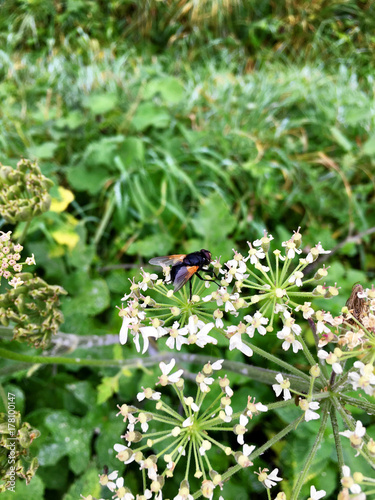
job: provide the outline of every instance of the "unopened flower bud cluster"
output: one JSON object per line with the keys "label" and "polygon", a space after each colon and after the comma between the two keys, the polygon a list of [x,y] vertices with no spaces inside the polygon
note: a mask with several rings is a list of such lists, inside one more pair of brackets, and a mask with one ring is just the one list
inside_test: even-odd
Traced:
{"label": "unopened flower bud cluster", "polygon": [[53,182],[42,174],[37,163],[26,159],[23,159],[18,162],[16,169],[0,164],[0,215],[8,222],[12,224],[22,221],[29,221],[34,217],[48,211],[51,203],[51,199],[47,191],[52,187]]}

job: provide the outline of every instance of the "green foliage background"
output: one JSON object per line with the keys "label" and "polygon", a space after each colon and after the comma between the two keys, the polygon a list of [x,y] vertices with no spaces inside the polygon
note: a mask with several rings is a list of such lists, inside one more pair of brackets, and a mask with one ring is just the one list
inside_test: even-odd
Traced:
{"label": "green foliage background", "polygon": [[[35,254],[38,273],[52,284],[62,285],[70,295],[62,300],[65,322],[61,331],[86,336],[119,332],[120,322],[115,307],[129,287],[129,281],[152,256],[209,248],[215,256],[231,257],[232,247],[246,252],[246,242],[258,238],[266,227],[279,241],[290,238],[291,231],[301,225],[305,247],[321,241],[324,248],[337,249],[330,260],[330,282],[341,285],[341,296],[329,306],[337,311],[345,302],[355,281],[367,286],[373,278],[375,265],[371,228],[375,227],[374,194],[375,172],[375,108],[373,71],[375,6],[369,1],[260,2],[239,0],[198,2],[194,8],[182,1],[97,1],[4,0],[0,6],[0,162],[15,166],[20,157],[38,159],[44,174],[55,180],[54,198],[67,196],[58,186],[73,193],[74,199],[63,212],[50,211],[32,221],[24,253]],[[42,466],[28,488],[18,485],[18,498],[78,498],[80,493],[101,495],[96,476],[104,467],[119,468],[112,450],[124,428],[115,416],[116,404],[133,401],[136,391],[154,375],[67,366],[26,366],[3,360],[0,371],[5,389],[15,392],[23,418],[43,432],[33,446]],[[311,432],[300,427],[293,442],[287,441],[266,458],[285,473],[284,490],[290,491]],[[310,480],[332,495],[337,477],[330,435]],[[74,355],[81,358],[134,357],[134,348],[114,346],[78,349]],[[247,470],[240,479],[245,486],[225,488],[224,498],[248,498],[247,491],[260,492],[256,477]],[[236,375],[237,390],[268,400],[273,394]],[[256,429],[261,443],[290,417],[280,411],[279,422],[271,419]],[[14,350],[33,353],[32,349],[2,342]],[[11,228],[1,221],[2,229],[21,232],[22,226]],[[352,236],[369,233],[356,241]]]}

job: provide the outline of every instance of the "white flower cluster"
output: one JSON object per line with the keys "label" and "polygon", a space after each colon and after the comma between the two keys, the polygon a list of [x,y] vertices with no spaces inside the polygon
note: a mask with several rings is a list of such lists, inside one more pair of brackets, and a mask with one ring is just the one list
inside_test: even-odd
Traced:
{"label": "white flower cluster", "polygon": [[26,262],[20,263],[21,256],[21,252],[23,249],[23,245],[12,243],[11,238],[12,231],[5,233],[0,230],[0,280],[2,276],[7,280],[9,285],[16,288],[24,283],[16,274],[21,272],[24,264],[29,265],[35,265],[34,253],[31,257],[26,258]]}

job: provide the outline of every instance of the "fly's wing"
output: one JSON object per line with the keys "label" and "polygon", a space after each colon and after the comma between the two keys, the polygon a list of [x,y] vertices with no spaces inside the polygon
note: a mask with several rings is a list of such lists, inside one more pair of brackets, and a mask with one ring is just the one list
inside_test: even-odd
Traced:
{"label": "fly's wing", "polygon": [[199,270],[199,266],[182,266],[177,272],[173,284],[174,282],[174,292],[176,292],[182,288],[195,273]]}
{"label": "fly's wing", "polygon": [[186,256],[186,254],[183,254],[179,255],[173,255],[157,257],[153,258],[149,260],[149,263],[153,265],[158,265],[162,267],[165,266],[172,266],[178,263],[183,261],[183,260]]}

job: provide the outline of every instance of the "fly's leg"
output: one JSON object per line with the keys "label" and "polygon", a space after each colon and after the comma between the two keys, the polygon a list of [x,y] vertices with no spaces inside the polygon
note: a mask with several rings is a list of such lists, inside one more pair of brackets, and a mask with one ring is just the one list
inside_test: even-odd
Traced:
{"label": "fly's leg", "polygon": [[[200,280],[204,281],[213,282],[219,287],[221,287],[221,284],[214,279],[209,279],[203,278],[197,271],[195,274]],[[217,280],[218,279],[219,279],[213,271],[211,271]],[[207,272],[209,271],[204,271]]]}

